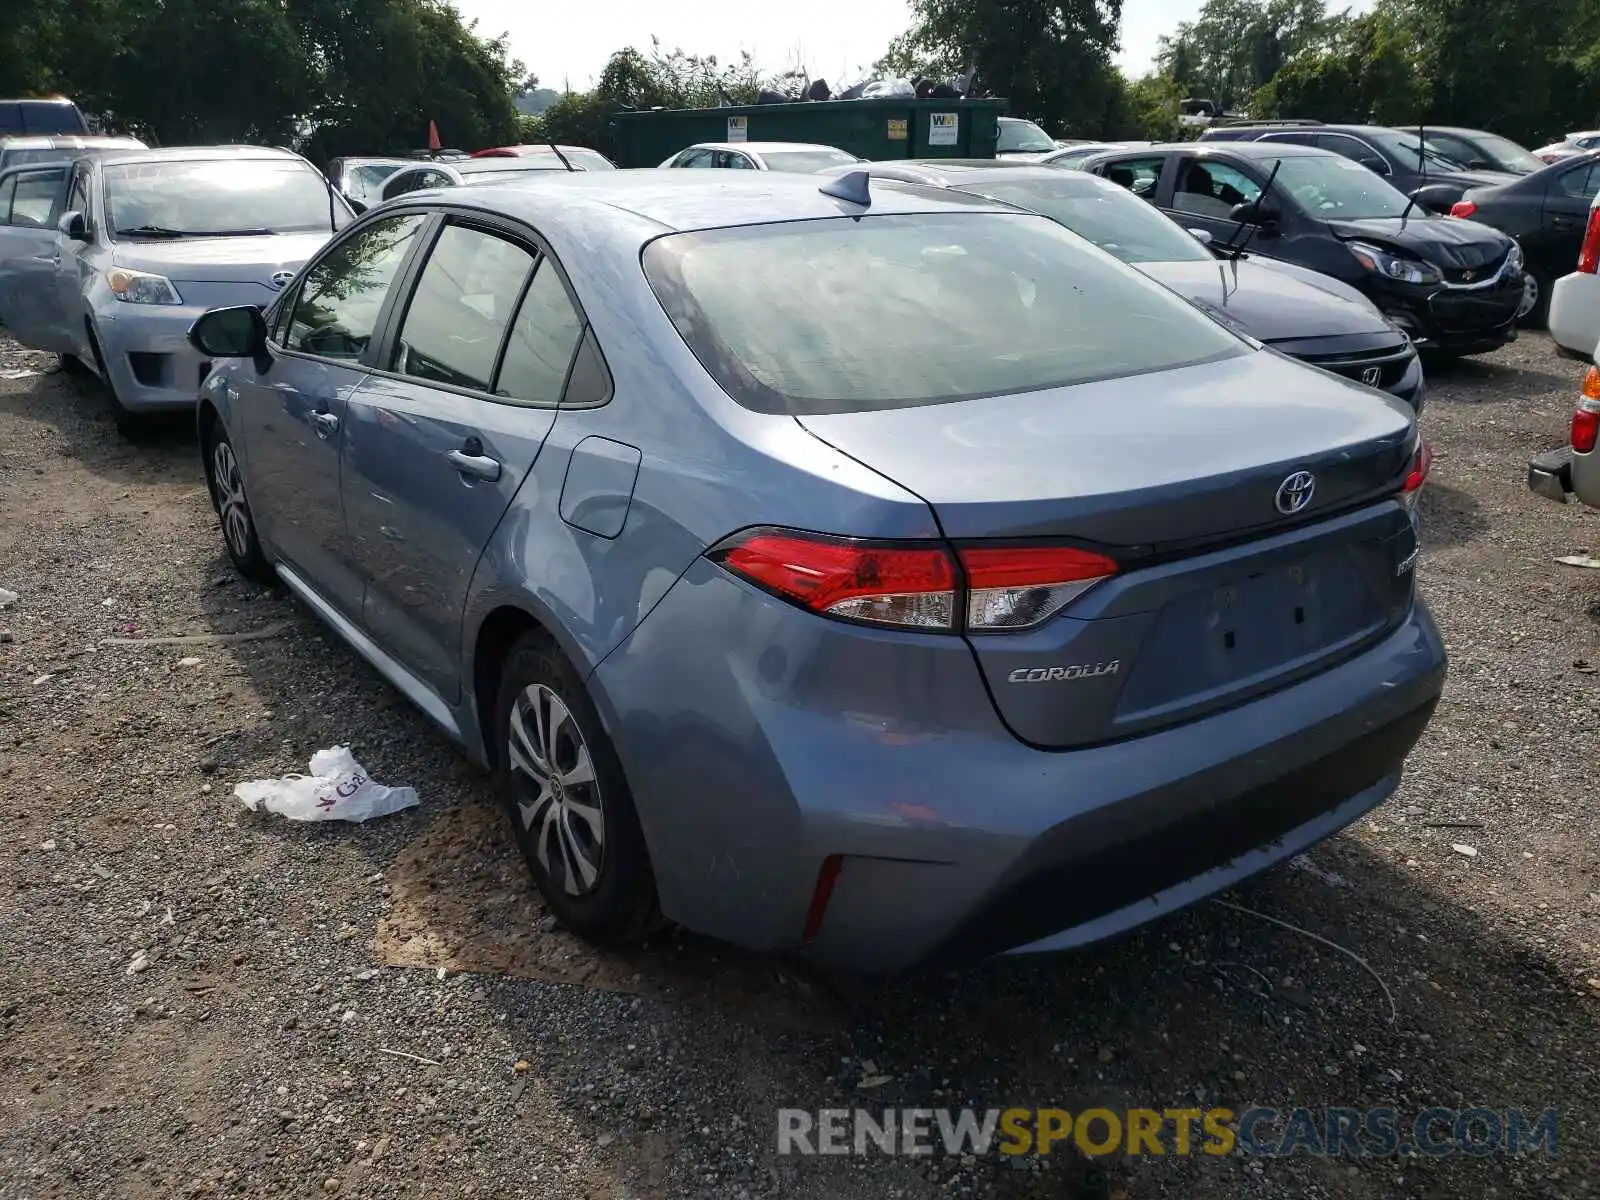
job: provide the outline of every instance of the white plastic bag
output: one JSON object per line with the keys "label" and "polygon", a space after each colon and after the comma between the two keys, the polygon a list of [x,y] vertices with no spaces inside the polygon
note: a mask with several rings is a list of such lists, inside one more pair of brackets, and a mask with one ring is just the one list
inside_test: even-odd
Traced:
{"label": "white plastic bag", "polygon": [[419,800],[413,787],[392,788],[372,781],[363,767],[354,759],[349,747],[340,745],[316,752],[309,761],[310,776],[291,775],[276,779],[241,782],[235,786],[234,795],[252,811],[265,810],[298,821],[345,820],[359,823],[417,805]]}

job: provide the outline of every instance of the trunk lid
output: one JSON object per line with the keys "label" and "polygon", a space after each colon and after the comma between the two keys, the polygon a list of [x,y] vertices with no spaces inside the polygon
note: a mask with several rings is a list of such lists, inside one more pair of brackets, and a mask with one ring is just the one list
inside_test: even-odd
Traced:
{"label": "trunk lid", "polygon": [[[1028,631],[967,635],[1002,718],[1025,741],[1051,749],[1090,745],[1182,722],[1323,671],[1400,623],[1411,602],[1416,530],[1408,512],[1392,499],[1408,467],[1414,424],[1408,408],[1373,392],[1262,351],[1181,370],[984,400],[854,414],[807,415],[797,419],[813,434],[924,498],[951,540],[1065,539],[1108,552],[1122,568],[1051,619]],[[1276,501],[1288,478],[1308,471],[1316,481],[1308,504],[1286,515]]]}

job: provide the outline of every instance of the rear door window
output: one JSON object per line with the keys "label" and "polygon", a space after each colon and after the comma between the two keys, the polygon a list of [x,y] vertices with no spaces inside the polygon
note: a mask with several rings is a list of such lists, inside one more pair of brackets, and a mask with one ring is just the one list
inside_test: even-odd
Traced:
{"label": "rear door window", "polygon": [[712,166],[714,157],[711,150],[703,148],[696,148],[683,152],[675,166],[682,168],[707,168]]}
{"label": "rear door window", "polygon": [[1144,199],[1155,202],[1160,179],[1166,160],[1163,155],[1142,158],[1118,160],[1106,165],[1101,172],[1108,180],[1125,188]]}
{"label": "rear door window", "polygon": [[1562,173],[1557,182],[1557,187],[1562,194],[1587,201],[1593,201],[1600,188],[1600,171],[1595,164],[1587,164]]}
{"label": "rear door window", "polygon": [[560,402],[583,322],[552,262],[547,257],[541,261],[519,309],[494,389],[496,395],[504,399],[534,405],[553,405]]}
{"label": "rear door window", "polygon": [[305,274],[284,332],[285,349],[351,363],[359,361],[371,339],[390,286],[425,220],[421,215],[406,214],[375,222],[334,248]]}
{"label": "rear door window", "polygon": [[535,261],[534,255],[521,246],[483,230],[452,224],[445,227],[432,249],[412,295],[401,326],[392,370],[415,378],[478,391],[489,391],[504,338]]}
{"label": "rear door window", "polygon": [[21,101],[20,106],[23,132],[30,134],[82,134],[87,132],[86,124],[79,110],[72,104]]}
{"label": "rear door window", "polygon": [[1158,371],[1246,352],[1243,343],[1184,300],[1042,216],[984,212],[873,216],[790,222],[666,235],[648,245],[643,260],[648,280],[680,334],[710,374],[735,400],[758,411],[803,414],[894,408],[1061,387],[1090,380]]}

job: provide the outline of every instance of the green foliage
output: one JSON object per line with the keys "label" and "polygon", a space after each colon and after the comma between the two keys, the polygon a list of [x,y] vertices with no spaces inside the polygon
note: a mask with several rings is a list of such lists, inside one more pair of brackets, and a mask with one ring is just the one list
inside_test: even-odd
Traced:
{"label": "green foliage", "polygon": [[947,78],[971,66],[991,93],[1009,99],[1012,113],[1031,117],[1053,132],[1099,137],[1117,118],[1124,84],[1111,65],[1123,0],[911,0],[913,23],[892,45],[878,67],[909,77]]}
{"label": "green foliage", "polygon": [[1209,98],[1231,110],[1249,101],[1253,93],[1271,81],[1286,62],[1318,37],[1325,24],[1325,0],[1207,0],[1195,22],[1181,22],[1173,34],[1162,39],[1157,61],[1160,73],[1172,79],[1184,97]]}
{"label": "green foliage", "polygon": [[508,143],[518,134],[513,92],[527,77],[521,65],[510,60],[503,39],[485,40],[444,0],[184,0],[12,0],[0,37],[0,96],[62,92],[121,127],[161,144],[238,141],[285,144],[307,134],[313,155],[400,152],[424,145],[429,120],[436,120],[445,142],[468,147]]}

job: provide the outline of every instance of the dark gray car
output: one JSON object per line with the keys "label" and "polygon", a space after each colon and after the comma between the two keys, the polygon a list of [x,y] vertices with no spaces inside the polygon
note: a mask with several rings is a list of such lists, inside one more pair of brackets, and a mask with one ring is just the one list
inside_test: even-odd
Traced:
{"label": "dark gray car", "polygon": [[1294,264],[1257,257],[1213,254],[1207,247],[1216,244],[1209,230],[1187,230],[1123,188],[1092,174],[1001,160],[907,160],[869,164],[866,169],[879,177],[978,194],[1041,213],[1173,289],[1223,323],[1296,358],[1392,394],[1420,413],[1425,393],[1423,369],[1409,339],[1357,290],[1342,282]]}
{"label": "dark gray car", "polygon": [[1262,349],[1049,219],[958,192],[775,172],[653,171],[574,174],[559,187],[482,186],[418,193],[372,210],[329,244],[273,305],[209,312],[190,335],[214,366],[198,405],[205,468],[231,557],[249,575],[282,581],[476,759],[503,772],[511,828],[551,911],[586,936],[625,941],[664,917],[736,943],[869,970],[1081,944],[1156,918],[1304,850],[1391,795],[1444,683],[1445,650],[1415,587],[1415,505],[1428,463],[1411,411],[1397,400]]}

